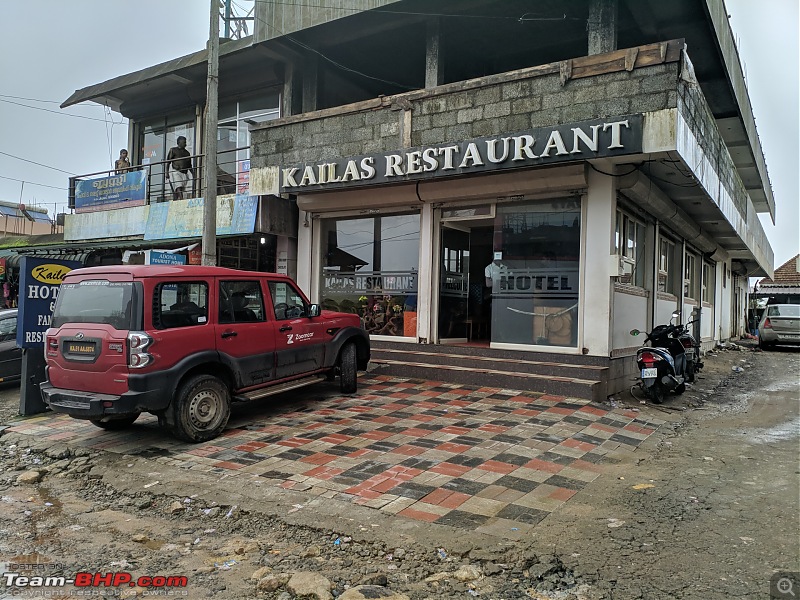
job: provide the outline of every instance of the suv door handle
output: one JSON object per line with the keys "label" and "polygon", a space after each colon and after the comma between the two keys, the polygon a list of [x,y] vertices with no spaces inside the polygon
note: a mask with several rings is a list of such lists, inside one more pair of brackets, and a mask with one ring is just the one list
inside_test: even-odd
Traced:
{"label": "suv door handle", "polygon": [[292,330],[292,327],[288,325],[286,325],[279,328],[279,332],[289,331]]}
{"label": "suv door handle", "polygon": [[222,332],[221,337],[224,339],[230,337],[234,337],[238,335],[238,333],[234,331],[232,331]]}

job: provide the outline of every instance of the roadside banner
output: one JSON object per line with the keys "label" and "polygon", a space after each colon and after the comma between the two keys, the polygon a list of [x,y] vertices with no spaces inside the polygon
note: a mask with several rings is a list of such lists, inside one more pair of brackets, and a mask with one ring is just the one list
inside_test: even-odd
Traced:
{"label": "roadside banner", "polygon": [[75,188],[75,213],[81,213],[144,205],[147,197],[147,170],[136,170],[110,176],[76,181]]}

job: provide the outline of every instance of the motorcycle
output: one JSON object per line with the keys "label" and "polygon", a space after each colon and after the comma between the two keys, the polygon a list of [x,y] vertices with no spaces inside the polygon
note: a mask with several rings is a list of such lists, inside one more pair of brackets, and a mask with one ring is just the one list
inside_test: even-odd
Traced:
{"label": "motorcycle", "polygon": [[683,325],[682,331],[678,334],[678,338],[683,346],[686,360],[686,383],[693,383],[695,380],[696,373],[700,371],[704,365],[701,359],[700,352],[700,344],[689,330],[689,326],[696,322],[696,319]]}
{"label": "motorcycle", "polygon": [[[668,392],[673,391],[677,394],[681,394],[686,391],[687,373],[687,364],[685,347],[680,337],[682,333],[688,334],[684,326],[672,323],[681,314],[675,311],[669,324],[656,326],[651,332],[646,334],[645,344],[649,342],[651,346],[644,346],[637,351],[636,360],[640,372],[639,385],[646,397],[655,403],[661,403]],[[635,337],[643,332],[635,329],[629,333]]]}

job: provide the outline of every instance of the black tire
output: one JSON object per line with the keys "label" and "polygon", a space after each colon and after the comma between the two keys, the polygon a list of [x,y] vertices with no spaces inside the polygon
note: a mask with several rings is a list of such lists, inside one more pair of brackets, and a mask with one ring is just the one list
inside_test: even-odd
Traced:
{"label": "black tire", "polygon": [[689,383],[693,383],[695,380],[695,367],[693,361],[688,361],[686,367],[686,381]]}
{"label": "black tire", "polygon": [[760,337],[759,340],[759,347],[760,347],[762,351],[766,351],[770,350],[773,346],[773,344],[772,343],[764,342]]}
{"label": "black tire", "polygon": [[681,383],[674,389],[675,393],[679,395],[684,393],[686,391],[686,387],[685,383]]}
{"label": "black tire", "polygon": [[137,420],[141,413],[137,412],[132,414],[124,415],[104,421],[92,419],[91,423],[100,428],[111,431],[122,430],[128,428]]}
{"label": "black tire", "polygon": [[190,442],[203,442],[217,437],[224,429],[230,417],[230,393],[226,385],[219,379],[213,376],[205,375],[198,375],[187,380],[180,388],[170,407],[171,415],[169,421],[171,426],[172,434],[179,439]]}
{"label": "black tire", "polygon": [[660,383],[656,383],[650,387],[645,389],[645,393],[647,397],[651,401],[656,404],[661,404],[664,399],[664,391]]}
{"label": "black tire", "polygon": [[355,343],[348,343],[341,349],[339,366],[340,370],[340,389],[343,394],[352,394],[356,392],[357,388],[357,355]]}

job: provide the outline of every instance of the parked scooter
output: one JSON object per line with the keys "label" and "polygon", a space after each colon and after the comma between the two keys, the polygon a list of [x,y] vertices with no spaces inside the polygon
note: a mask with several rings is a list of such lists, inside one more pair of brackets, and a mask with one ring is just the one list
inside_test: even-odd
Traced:
{"label": "parked scooter", "polygon": [[[650,333],[646,335],[645,342],[651,344],[638,349],[636,358],[640,373],[639,385],[647,397],[655,403],[662,403],[669,390],[681,395],[686,389],[686,354],[684,345],[679,337],[685,330],[684,326],[672,324],[674,320],[681,314],[675,311],[669,324],[656,326]],[[630,332],[634,337],[643,332],[635,329]]]}
{"label": "parked scooter", "polygon": [[685,375],[687,383],[693,383],[695,380],[696,373],[700,371],[704,365],[701,359],[700,352],[700,344],[690,331],[689,326],[697,321],[693,320],[685,324],[678,336],[679,339],[684,348],[686,363]]}

